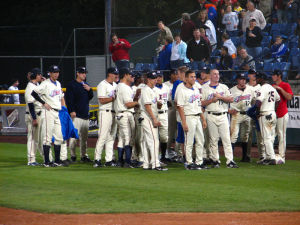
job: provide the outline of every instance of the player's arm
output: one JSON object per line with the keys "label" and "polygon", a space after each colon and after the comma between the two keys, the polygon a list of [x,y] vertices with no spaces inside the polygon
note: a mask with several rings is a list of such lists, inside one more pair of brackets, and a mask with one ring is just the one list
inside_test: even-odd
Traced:
{"label": "player's arm", "polygon": [[285,99],[289,100],[288,101],[292,99],[293,95],[289,93],[282,88],[276,85],[272,86],[278,91],[281,92],[281,93]]}
{"label": "player's arm", "polygon": [[38,93],[33,90],[31,94],[35,99],[36,100],[39,102],[48,110],[52,109],[50,105],[49,105],[44,101],[43,101],[39,95],[38,94]]}
{"label": "player's arm", "polygon": [[144,105],[147,112],[151,118],[153,122],[154,127],[157,127],[161,125],[160,123],[154,115],[151,108],[151,104],[146,104]]}
{"label": "player's arm", "polygon": [[203,130],[204,129],[206,129],[207,125],[206,120],[204,116],[204,113],[201,113],[200,116],[202,123]]}
{"label": "player's arm", "polygon": [[182,127],[185,132],[188,132],[188,127],[186,123],[186,118],[184,114],[184,110],[182,106],[178,106],[177,104],[177,109],[181,119],[182,123]]}
{"label": "player's arm", "polygon": [[132,101],[134,102],[129,102],[125,103],[125,105],[128,109],[133,108],[138,105],[138,102],[136,101]]}
{"label": "player's arm", "polygon": [[35,111],[34,104],[32,103],[28,103],[29,112],[32,118],[32,122],[33,126],[37,126],[37,120]]}
{"label": "player's arm", "polygon": [[209,105],[210,104],[214,103],[218,101],[218,99],[215,95],[213,98],[207,100],[203,100],[201,101],[201,105],[204,106],[204,107]]}
{"label": "player's arm", "polygon": [[103,105],[104,104],[106,104],[114,101],[116,99],[113,97],[109,97],[105,98],[99,97],[101,98],[98,98],[100,103]]}

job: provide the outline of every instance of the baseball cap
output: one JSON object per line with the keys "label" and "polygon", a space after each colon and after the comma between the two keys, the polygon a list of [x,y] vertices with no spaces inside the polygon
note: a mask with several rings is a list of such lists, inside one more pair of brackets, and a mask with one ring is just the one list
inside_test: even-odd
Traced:
{"label": "baseball cap", "polygon": [[133,74],[133,72],[129,69],[125,67],[123,69],[122,67],[119,71],[120,76],[122,76],[126,74],[134,75]]}
{"label": "baseball cap", "polygon": [[60,72],[60,70],[58,66],[56,65],[51,65],[48,70],[50,73]]}
{"label": "baseball cap", "polygon": [[249,69],[248,72],[248,74],[257,74],[256,70],[252,69]]}
{"label": "baseball cap", "polygon": [[237,79],[246,79],[246,77],[244,73],[239,74],[236,78]]}
{"label": "baseball cap", "polygon": [[143,75],[138,71],[134,71],[134,74],[133,72],[135,79],[136,77],[136,79],[141,77]]}
{"label": "baseball cap", "polygon": [[87,69],[85,68],[87,67],[78,67],[77,70],[78,73],[88,73]]}
{"label": "baseball cap", "polygon": [[200,74],[202,72],[208,74],[210,73],[210,69],[207,67],[206,66],[202,67],[202,69],[200,70]]}
{"label": "baseball cap", "polygon": [[264,80],[267,80],[268,78],[266,74],[261,72],[260,72],[256,74],[256,78],[260,78]]}
{"label": "baseball cap", "polygon": [[157,76],[158,76],[162,77],[163,75],[162,71],[158,70],[159,71],[156,71]]}
{"label": "baseball cap", "polygon": [[256,19],[253,17],[251,17],[249,22],[256,22]]}
{"label": "baseball cap", "polygon": [[148,72],[147,74],[147,78],[150,79],[156,79],[157,77],[157,76],[156,72],[152,71],[154,72]]}
{"label": "baseball cap", "polygon": [[272,74],[273,77],[273,75],[282,76],[282,72],[279,70],[274,70]]}
{"label": "baseball cap", "polygon": [[118,69],[114,67],[111,67],[107,69],[107,74],[111,73],[114,74],[118,75],[119,73]]}
{"label": "baseball cap", "polygon": [[33,68],[31,71],[32,76],[33,75],[42,74],[41,70],[39,69],[41,68]]}
{"label": "baseball cap", "polygon": [[173,74],[177,75],[178,73],[177,69],[171,69],[170,71],[170,75]]}

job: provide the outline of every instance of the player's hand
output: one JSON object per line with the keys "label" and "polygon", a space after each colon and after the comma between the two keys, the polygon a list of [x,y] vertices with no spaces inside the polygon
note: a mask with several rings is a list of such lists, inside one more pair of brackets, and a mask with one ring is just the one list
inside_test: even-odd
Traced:
{"label": "player's hand", "polygon": [[122,41],[120,41],[120,44],[126,44]]}
{"label": "player's hand", "polygon": [[153,120],[153,125],[155,128],[161,126],[161,124],[158,120],[154,119],[156,120]]}
{"label": "player's hand", "polygon": [[202,120],[202,125],[203,129],[206,129],[207,127],[207,123],[205,119],[203,122]]}
{"label": "player's hand", "polygon": [[35,127],[37,127],[38,123],[36,119],[32,121],[32,125]]}
{"label": "player's hand", "polygon": [[184,123],[183,122],[182,127],[184,131],[184,132],[188,132],[188,130],[189,130],[187,125],[188,124]]}
{"label": "player's hand", "polygon": [[228,110],[229,114],[234,115],[238,114],[237,113],[237,110],[233,109],[230,109]]}
{"label": "player's hand", "polygon": [[76,112],[71,112],[70,115],[72,119],[76,117]]}
{"label": "player's hand", "polygon": [[163,104],[161,102],[157,102],[157,108],[160,109],[161,109]]}
{"label": "player's hand", "polygon": [[83,84],[83,88],[88,91],[92,90],[91,89],[89,85],[85,84]]}
{"label": "player's hand", "polygon": [[281,91],[282,88],[277,85],[272,86],[276,89],[276,90]]}
{"label": "player's hand", "polygon": [[45,102],[44,106],[48,111],[52,109],[52,107],[46,103]]}

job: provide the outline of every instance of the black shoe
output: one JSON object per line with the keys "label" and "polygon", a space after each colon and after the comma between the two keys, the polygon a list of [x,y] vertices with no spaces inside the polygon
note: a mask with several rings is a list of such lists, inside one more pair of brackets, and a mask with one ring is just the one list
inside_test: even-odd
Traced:
{"label": "black shoe", "polygon": [[122,162],[117,162],[116,167],[123,167],[124,163]]}
{"label": "black shoe", "polygon": [[211,159],[207,158],[204,158],[203,160],[203,164],[206,165],[212,165],[212,163]]}
{"label": "black shoe", "polygon": [[210,169],[210,168],[205,165],[204,164],[203,162],[201,165],[195,164],[195,166],[197,170]]}
{"label": "black shoe", "polygon": [[62,166],[67,167],[68,167],[70,163],[69,160],[63,160],[62,162],[61,160]]}
{"label": "black shoe", "polygon": [[58,161],[54,162],[53,164],[57,166],[58,167],[64,166],[63,165],[61,160]]}
{"label": "black shoe", "polygon": [[276,160],[275,159],[269,160],[271,159],[266,159],[264,160],[263,160],[262,164],[265,165],[276,165]]}
{"label": "black shoe", "polygon": [[212,168],[219,168],[220,167],[220,163],[217,161],[212,161]]}
{"label": "black shoe", "polygon": [[95,160],[95,162],[93,166],[94,168],[101,167],[102,167],[101,161],[99,160]]}
{"label": "black shoe", "polygon": [[187,171],[188,170],[197,170],[197,169],[194,164],[190,164],[185,167]]}
{"label": "black shoe", "polygon": [[161,171],[168,171],[168,168],[162,167],[157,167],[155,168],[154,169],[154,170]]}
{"label": "black shoe", "polygon": [[237,164],[233,161],[231,161],[231,162],[227,164],[227,168],[239,168]]}
{"label": "black shoe", "polygon": [[117,164],[112,161],[108,161],[110,162],[106,162],[104,165],[104,166],[109,167],[115,167],[116,165]]}
{"label": "black shoe", "polygon": [[57,165],[52,162],[48,162],[50,163],[44,163],[43,166],[46,167],[57,167]]}
{"label": "black shoe", "polygon": [[246,156],[244,157],[239,161],[242,162],[250,162],[251,161],[250,157]]}
{"label": "black shoe", "polygon": [[71,156],[71,161],[72,163],[76,162],[76,156]]}
{"label": "black shoe", "polygon": [[93,161],[86,156],[83,157],[81,157],[81,162],[85,163],[89,163]]}
{"label": "black shoe", "polygon": [[132,164],[131,163],[129,164],[125,162],[123,167],[126,168],[137,168]]}
{"label": "black shoe", "polygon": [[264,165],[263,164],[266,159],[262,158],[259,158],[261,159],[256,162],[256,163],[260,165]]}

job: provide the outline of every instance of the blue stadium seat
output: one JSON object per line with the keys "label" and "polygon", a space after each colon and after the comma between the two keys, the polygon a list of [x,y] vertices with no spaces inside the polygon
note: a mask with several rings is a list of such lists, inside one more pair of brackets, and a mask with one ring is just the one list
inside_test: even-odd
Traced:
{"label": "blue stadium seat", "polygon": [[299,71],[300,67],[300,49],[298,48],[292,48],[290,52],[289,59],[289,61],[291,64],[292,69],[298,69]]}
{"label": "blue stadium seat", "polygon": [[263,62],[255,62],[255,67],[257,72],[258,71],[263,70],[263,64],[264,66]]}
{"label": "blue stadium seat", "polygon": [[280,34],[284,36],[288,37],[294,34],[295,30],[297,26],[297,24],[295,23],[283,23],[285,24],[281,24],[280,27]]}
{"label": "blue stadium seat", "polygon": [[290,69],[291,65],[291,63],[289,62],[281,62],[280,69],[283,73],[283,79],[286,79],[288,74],[288,70]]}
{"label": "blue stadium seat", "polygon": [[142,66],[142,70],[150,70],[151,71],[155,69],[151,69],[154,67],[152,65],[154,64],[148,63],[144,63],[143,68]]}
{"label": "blue stadium seat", "polygon": [[144,64],[142,63],[137,63],[135,66],[135,70],[138,71],[142,71],[143,69]]}
{"label": "blue stadium seat", "polygon": [[264,72],[270,77],[273,70],[273,63],[265,62],[263,68]]}
{"label": "blue stadium seat", "polygon": [[240,37],[231,37],[232,42],[233,42],[236,47],[240,45],[241,43]]}
{"label": "blue stadium seat", "polygon": [[272,36],[263,36],[262,43],[261,41],[261,45],[264,49],[264,47],[269,47],[270,43],[272,39]]}

